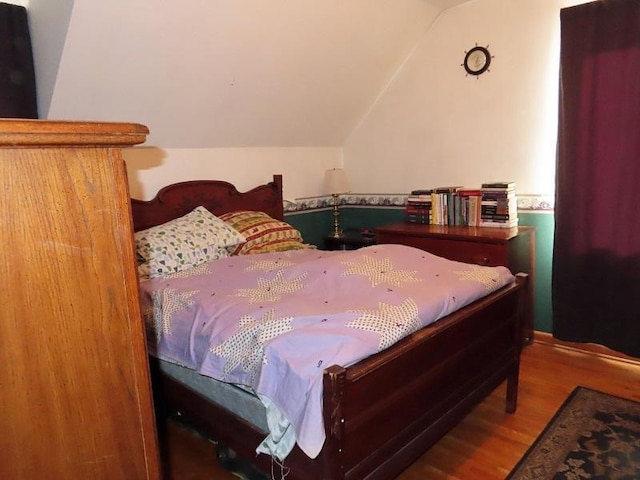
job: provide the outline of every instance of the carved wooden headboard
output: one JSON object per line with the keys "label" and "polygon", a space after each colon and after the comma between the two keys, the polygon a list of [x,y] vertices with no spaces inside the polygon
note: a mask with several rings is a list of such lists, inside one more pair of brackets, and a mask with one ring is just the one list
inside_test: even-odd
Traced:
{"label": "carved wooden headboard", "polygon": [[246,192],[240,192],[230,183],[218,180],[198,180],[176,183],[162,188],[152,200],[146,201],[135,199],[131,200],[134,228],[137,231],[161,224],[182,216],[190,212],[198,206],[203,206],[216,215],[238,210],[251,210],[262,211],[279,220],[283,219],[282,175],[273,175],[273,181],[256,187]]}

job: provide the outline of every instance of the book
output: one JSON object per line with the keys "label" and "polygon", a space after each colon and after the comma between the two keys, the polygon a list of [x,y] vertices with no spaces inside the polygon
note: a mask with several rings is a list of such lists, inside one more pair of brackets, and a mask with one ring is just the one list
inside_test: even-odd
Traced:
{"label": "book", "polygon": [[408,214],[412,214],[429,215],[432,209],[421,207],[407,206],[407,208],[405,208],[405,213]]}
{"label": "book", "polygon": [[432,194],[420,193],[413,194],[413,193],[407,197],[407,201],[405,205],[405,222],[410,223],[414,223],[427,224],[431,223],[431,212]]}
{"label": "book", "polygon": [[409,193],[412,195],[429,195],[434,191],[431,189],[416,189],[418,190],[413,190]]}
{"label": "book", "polygon": [[484,196],[481,197],[481,201],[485,204],[511,205],[516,205],[517,203],[515,197],[506,197]]}
{"label": "book", "polygon": [[482,189],[490,188],[509,189],[515,189],[515,182],[511,181],[494,181],[496,182],[492,182],[482,183],[481,186]]}
{"label": "book", "polygon": [[431,202],[432,198],[432,194],[426,195],[427,194],[423,194],[421,195],[411,195],[407,197],[407,202]]}
{"label": "book", "polygon": [[468,219],[468,223],[467,221],[468,226],[479,226],[481,219],[480,220],[481,212],[481,206],[480,197],[476,196],[469,196]]}
{"label": "book", "polygon": [[516,220],[518,215],[514,214],[488,214],[482,213],[481,215],[481,219],[484,220],[494,221],[498,221],[502,222],[503,221]]}
{"label": "book", "polygon": [[405,218],[405,222],[408,223],[426,224],[430,224],[431,220],[429,216],[406,216]]}
{"label": "book", "polygon": [[472,196],[482,196],[482,190],[480,189],[461,189],[455,192],[459,196],[467,197]]}
{"label": "book", "polygon": [[517,211],[517,205],[515,202],[507,203],[495,202],[491,201],[487,201],[481,200],[482,211],[496,211],[509,212],[513,212]]}
{"label": "book", "polygon": [[518,226],[518,218],[515,219],[502,221],[494,220],[496,221],[490,220],[481,220],[479,226],[483,227],[502,228],[513,228]]}
{"label": "book", "polygon": [[450,192],[446,194],[446,209],[447,207],[446,225],[455,225],[455,200],[456,196],[454,192]]}
{"label": "book", "polygon": [[441,186],[443,187],[438,187],[433,189],[434,194],[435,193],[453,193],[463,188],[463,186]]}
{"label": "book", "polygon": [[517,218],[517,212],[498,212],[481,210],[481,218],[486,220],[497,219],[504,219]]}
{"label": "book", "polygon": [[441,212],[442,208],[440,200],[441,195],[436,193],[432,193],[432,208],[431,223],[436,225],[440,224]]}
{"label": "book", "polygon": [[486,190],[486,189],[482,191],[482,197],[489,199],[512,199],[516,198],[515,191],[493,190]]}

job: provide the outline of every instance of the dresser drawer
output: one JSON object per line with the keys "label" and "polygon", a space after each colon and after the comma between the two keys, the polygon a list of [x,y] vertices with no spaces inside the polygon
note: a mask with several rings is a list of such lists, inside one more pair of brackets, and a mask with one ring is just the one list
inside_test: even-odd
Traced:
{"label": "dresser drawer", "polygon": [[468,241],[408,236],[405,235],[399,236],[390,235],[379,233],[378,239],[378,243],[397,243],[415,247],[449,259],[462,262],[488,266],[508,265],[508,254],[506,245]]}
{"label": "dresser drawer", "polygon": [[518,227],[514,229],[508,229],[400,223],[379,227],[376,231],[379,244],[401,244],[418,248],[451,260],[486,266],[505,266],[514,274],[521,272],[530,275],[523,321],[523,339],[529,344],[533,338],[533,301],[534,297],[535,231],[532,227]]}

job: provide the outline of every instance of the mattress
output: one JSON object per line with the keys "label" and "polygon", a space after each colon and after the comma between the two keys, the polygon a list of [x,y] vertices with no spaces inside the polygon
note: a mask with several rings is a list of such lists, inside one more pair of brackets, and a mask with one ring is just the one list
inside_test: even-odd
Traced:
{"label": "mattress", "polygon": [[259,429],[266,435],[268,434],[268,425],[266,409],[257,395],[240,386],[216,380],[212,378],[203,376],[192,369],[178,365],[169,361],[159,360],[158,365],[160,370],[163,374],[184,385],[214,403],[230,411]]}

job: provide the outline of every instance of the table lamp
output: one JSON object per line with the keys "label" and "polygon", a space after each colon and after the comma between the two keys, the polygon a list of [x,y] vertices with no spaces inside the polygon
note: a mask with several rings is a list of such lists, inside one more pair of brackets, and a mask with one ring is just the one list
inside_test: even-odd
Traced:
{"label": "table lamp", "polygon": [[325,175],[324,189],[326,194],[330,194],[333,198],[333,206],[334,228],[332,236],[335,238],[339,238],[341,234],[341,231],[339,227],[339,212],[338,208],[339,202],[339,195],[350,192],[350,187],[348,178],[344,169],[340,168],[335,168],[326,170]]}

